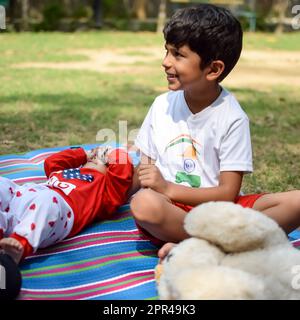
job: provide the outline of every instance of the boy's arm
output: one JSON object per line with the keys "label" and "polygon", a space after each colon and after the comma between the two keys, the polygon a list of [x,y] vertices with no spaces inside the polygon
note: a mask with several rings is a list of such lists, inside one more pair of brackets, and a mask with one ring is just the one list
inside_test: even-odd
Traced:
{"label": "boy's arm", "polygon": [[59,152],[52,155],[45,160],[44,167],[45,172],[47,177],[49,177],[52,172],[56,172],[62,170],[72,168],[76,168],[86,163],[87,161],[87,155],[83,148],[80,148],[76,149],[70,149]]}
{"label": "boy's arm", "polygon": [[169,197],[173,201],[179,202],[188,205],[195,206],[205,202],[212,201],[234,201],[238,195],[240,191],[241,186],[243,177],[243,172],[235,172],[225,171],[220,173],[219,186],[215,187],[205,188],[193,188],[176,184],[175,183],[167,182],[167,188],[164,194]]}
{"label": "boy's arm", "polygon": [[235,171],[225,171],[220,173],[219,184],[217,187],[203,188],[193,188],[173,183],[164,179],[159,170],[155,165],[141,165],[139,172],[139,180],[142,187],[148,187],[167,196],[170,200],[193,206],[195,206],[208,201],[234,201],[238,195],[242,184],[243,172]]}

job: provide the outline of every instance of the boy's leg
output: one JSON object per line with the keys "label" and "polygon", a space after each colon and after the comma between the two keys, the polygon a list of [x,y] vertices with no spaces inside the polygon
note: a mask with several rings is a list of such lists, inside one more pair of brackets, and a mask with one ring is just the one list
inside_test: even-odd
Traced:
{"label": "boy's leg", "polygon": [[136,194],[132,199],[130,204],[133,215],[137,223],[156,238],[166,242],[178,242],[189,237],[182,226],[187,212],[173,204],[168,198],[161,194],[150,189],[144,189],[136,193]]}
{"label": "boy's leg", "polygon": [[270,194],[265,194],[255,201],[253,208],[254,209],[263,213],[274,219],[285,232],[289,233],[294,230],[300,226],[300,191],[296,190],[287,192]]}

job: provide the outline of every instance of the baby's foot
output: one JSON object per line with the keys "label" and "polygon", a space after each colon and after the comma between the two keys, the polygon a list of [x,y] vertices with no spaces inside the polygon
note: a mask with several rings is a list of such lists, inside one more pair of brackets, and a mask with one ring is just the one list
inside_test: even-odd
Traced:
{"label": "baby's foot", "polygon": [[22,257],[24,249],[21,243],[17,240],[13,238],[4,238],[0,240],[0,250],[1,248],[3,252],[9,255],[10,255],[17,264],[19,263]]}

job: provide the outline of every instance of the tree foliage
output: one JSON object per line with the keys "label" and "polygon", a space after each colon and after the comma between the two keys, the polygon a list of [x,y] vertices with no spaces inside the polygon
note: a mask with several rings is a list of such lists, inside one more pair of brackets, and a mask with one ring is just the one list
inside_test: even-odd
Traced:
{"label": "tree foliage", "polygon": [[[242,10],[256,10],[258,29],[267,30],[270,19],[276,20],[275,24],[277,31],[282,31],[286,25],[286,16],[291,16],[291,7],[299,2],[299,0],[209,0],[148,0],[42,0],[7,0],[9,3],[8,11],[9,21],[18,30],[36,29],[41,30],[62,30],[62,26],[68,23],[74,25],[75,30],[77,25],[85,24],[87,28],[94,27],[110,27],[131,28],[137,20],[139,26],[149,22],[157,24],[157,30],[160,30],[167,16],[170,16],[176,8],[195,3],[204,2],[215,3],[221,5],[227,5],[230,9],[238,5],[242,7]],[[126,23],[121,24],[117,21],[123,21]]]}

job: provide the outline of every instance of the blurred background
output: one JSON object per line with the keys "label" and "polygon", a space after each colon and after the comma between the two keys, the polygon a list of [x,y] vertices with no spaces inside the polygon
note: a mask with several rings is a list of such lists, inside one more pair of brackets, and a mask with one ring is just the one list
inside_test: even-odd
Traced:
{"label": "blurred background", "polygon": [[300,189],[300,74],[300,1],[286,0],[227,0],[206,1],[170,0],[43,0],[0,0],[0,8],[5,8],[5,15],[2,10],[0,29],[0,155],[25,152],[32,150],[50,147],[103,142],[96,133],[106,128],[114,131],[119,143],[120,121],[125,124],[128,143],[133,143],[134,134],[140,126],[154,98],[168,89],[161,63],[165,53],[162,32],[163,25],[178,8],[194,5],[200,2],[211,3],[229,8],[241,22],[244,30],[244,47],[239,63],[222,84],[234,93],[250,119],[253,146],[255,173],[246,177],[243,188],[245,192],[271,192],[295,189]]}
{"label": "blurred background", "polygon": [[239,18],[244,28],[253,31],[274,31],[279,32],[291,30],[292,20],[293,17],[292,8],[300,2],[296,0],[226,0],[204,1],[195,0],[191,1],[187,0],[42,0],[0,0],[0,4],[6,8],[7,26],[7,30],[24,31],[65,31],[88,30],[95,28],[140,31],[160,31],[162,26],[167,18],[177,9],[189,5],[208,2],[227,7]]}

